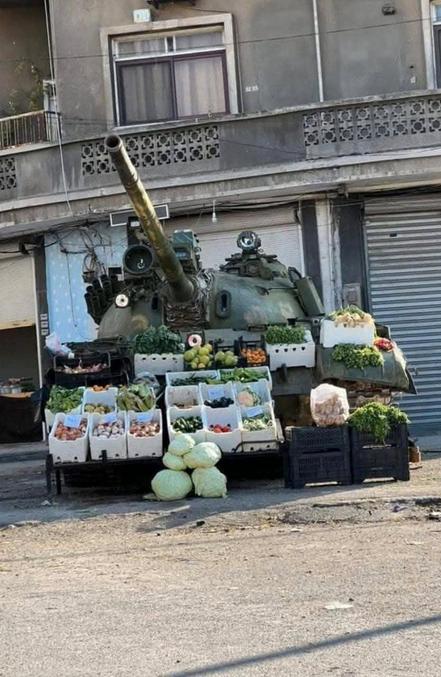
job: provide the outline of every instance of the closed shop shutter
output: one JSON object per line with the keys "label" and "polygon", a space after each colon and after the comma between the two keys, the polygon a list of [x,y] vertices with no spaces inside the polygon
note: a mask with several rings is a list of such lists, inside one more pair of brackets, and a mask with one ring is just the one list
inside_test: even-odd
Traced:
{"label": "closed shop shutter", "polygon": [[441,203],[441,195],[366,200],[366,234],[371,308],[376,320],[391,327],[393,335],[406,355],[409,366],[416,369],[415,381],[418,391],[418,396],[408,395],[403,398],[401,405],[406,411],[415,426],[441,430]]}
{"label": "closed shop shutter", "polygon": [[268,254],[276,254],[283,264],[297,268],[300,272],[304,272],[304,264],[301,225],[294,219],[294,211],[292,206],[280,208],[237,211],[225,213],[217,212],[217,223],[213,225],[210,214],[206,214],[201,218],[172,219],[166,230],[191,229],[197,234],[201,249],[201,259],[204,267],[217,268],[231,255],[239,252],[236,242],[238,234],[244,230],[253,230],[260,236],[263,250]]}
{"label": "closed shop shutter", "polygon": [[35,289],[32,260],[32,256],[25,256],[1,255],[0,260],[0,288],[1,292],[0,313],[0,330],[28,326],[35,324]]}

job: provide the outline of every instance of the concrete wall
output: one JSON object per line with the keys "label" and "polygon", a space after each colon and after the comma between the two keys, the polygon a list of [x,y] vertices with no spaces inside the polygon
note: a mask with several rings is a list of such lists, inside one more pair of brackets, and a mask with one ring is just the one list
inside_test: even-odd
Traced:
{"label": "concrete wall", "polygon": [[[318,101],[318,85],[312,0],[240,0],[198,0],[196,9],[185,3],[172,2],[152,11],[156,21],[194,16],[200,19],[205,9],[208,17],[223,11],[233,15],[235,28],[239,107],[244,112],[264,111]],[[396,14],[391,16],[383,16],[384,0],[318,0],[325,99],[335,99],[425,88],[426,80],[420,11],[420,3],[415,0],[395,0]],[[140,7],[139,0],[76,0],[74,13],[66,14],[65,0],[51,0],[54,31],[59,101],[67,138],[79,138],[101,132],[113,124],[105,107],[104,70],[99,28],[133,25],[132,11]]]}
{"label": "concrete wall", "polygon": [[0,8],[0,116],[12,115],[8,103],[14,90],[18,91],[14,98],[20,112],[29,112],[29,96],[35,86],[35,82],[30,74],[30,67],[33,63],[40,71],[43,78],[49,77],[49,63],[43,1],[41,3],[25,7],[9,8]]}
{"label": "concrete wall", "polygon": [[[157,21],[195,16],[200,19],[202,10],[207,9],[207,15],[224,11],[233,15],[238,47],[236,55],[242,86],[239,93],[239,107],[246,112],[268,110],[316,100],[318,96],[314,47],[312,9],[311,0],[277,0],[268,6],[267,0],[255,0],[249,2],[198,0],[198,11],[184,3],[174,3],[160,10],[152,10]],[[127,0],[123,3],[118,0],[76,0],[74,13],[66,14],[64,0],[52,0],[52,19],[54,30],[58,93],[66,139],[92,135],[112,126],[114,120],[107,120],[100,38],[100,28],[105,27],[133,25],[132,11],[140,7],[139,0]],[[257,87],[257,91],[246,92],[246,87]]]}
{"label": "concrete wall", "polygon": [[[420,5],[419,0],[397,0],[387,3],[383,0],[319,0],[319,18],[323,59],[324,95],[326,99],[338,99],[418,89],[425,89],[426,79]],[[386,5],[393,5],[397,12],[393,15],[383,15],[382,7]]]}

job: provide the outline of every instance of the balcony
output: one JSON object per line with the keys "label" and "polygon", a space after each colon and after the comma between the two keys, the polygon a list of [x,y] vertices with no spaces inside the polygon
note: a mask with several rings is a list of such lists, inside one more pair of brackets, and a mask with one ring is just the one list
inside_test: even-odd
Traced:
{"label": "balcony", "polygon": [[0,150],[22,146],[28,144],[49,143],[57,141],[57,122],[56,113],[41,110],[33,112],[1,118],[0,119]]}
{"label": "balcony", "polygon": [[[309,105],[276,111],[183,122],[166,123],[120,130],[130,156],[156,201],[195,202],[231,195],[249,195],[304,194],[334,190],[344,184],[356,191],[371,186],[385,186],[392,175],[396,184],[417,185],[439,179],[441,148],[441,90],[436,90]],[[0,186],[0,227],[11,223],[12,209],[16,223],[67,216],[63,205],[67,193],[76,213],[122,208],[128,204],[102,140],[107,132],[104,128],[101,136],[63,143],[63,165],[56,139],[56,120],[52,114],[41,112],[0,120]]]}

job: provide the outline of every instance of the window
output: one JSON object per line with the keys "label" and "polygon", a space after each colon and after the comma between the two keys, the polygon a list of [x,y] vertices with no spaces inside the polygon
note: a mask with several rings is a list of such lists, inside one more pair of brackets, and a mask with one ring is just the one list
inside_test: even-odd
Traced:
{"label": "window", "polygon": [[222,29],[211,28],[206,30],[186,31],[160,35],[137,34],[114,39],[112,45],[114,76],[115,106],[119,126],[207,116],[229,112],[229,105],[225,49]]}

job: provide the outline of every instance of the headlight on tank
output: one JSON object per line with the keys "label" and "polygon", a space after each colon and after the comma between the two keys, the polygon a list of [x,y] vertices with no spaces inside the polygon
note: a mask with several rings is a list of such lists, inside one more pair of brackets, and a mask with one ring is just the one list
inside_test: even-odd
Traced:
{"label": "headlight on tank", "polygon": [[119,308],[124,308],[128,307],[130,303],[130,299],[128,295],[124,293],[121,293],[116,296],[115,301],[115,305]]}

